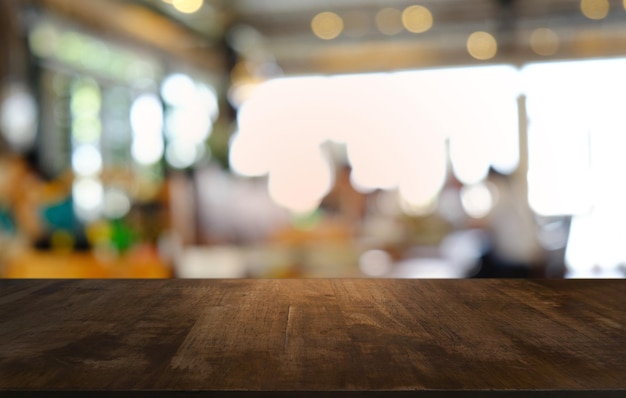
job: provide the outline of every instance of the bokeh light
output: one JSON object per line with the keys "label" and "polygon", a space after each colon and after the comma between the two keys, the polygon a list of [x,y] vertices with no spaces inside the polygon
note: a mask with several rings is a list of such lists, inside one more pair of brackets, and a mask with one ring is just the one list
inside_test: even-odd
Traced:
{"label": "bokeh light", "polygon": [[213,89],[206,84],[196,82],[188,75],[181,73],[173,73],[166,77],[161,84],[161,94],[167,107],[165,115],[165,136],[167,140],[167,147],[165,151],[165,158],[169,165],[175,168],[184,168],[192,166],[205,154],[204,145],[213,130],[213,122],[218,118],[219,112],[217,95]]}
{"label": "bokeh light", "polygon": [[136,99],[131,106],[130,119],[133,132],[133,140],[131,150],[131,154],[137,163],[147,165],[155,163],[160,160],[163,154],[164,148],[162,133],[163,121],[163,111],[161,103],[158,97],[153,94],[143,94]]}
{"label": "bokeh light", "polygon": [[173,167],[181,169],[189,167],[195,163],[199,159],[202,154],[201,147],[197,144],[195,142],[182,139],[176,139],[176,140],[169,142],[165,153],[166,161]]}
{"label": "bokeh light", "polygon": [[56,53],[59,39],[58,31],[52,24],[43,22],[44,23],[38,23],[31,31],[28,38],[29,40],[29,45],[35,55],[42,57],[49,57]]}
{"label": "bokeh light", "polygon": [[433,18],[431,13],[426,7],[415,5],[406,8],[402,13],[402,21],[405,28],[409,31],[413,33],[422,33],[428,31],[432,27],[433,23]]}
{"label": "bokeh light", "polygon": [[88,79],[84,79],[76,81],[72,88],[72,93],[70,105],[73,117],[78,118],[90,118],[95,116],[99,113],[101,106],[101,93],[98,85],[94,80]]}
{"label": "bokeh light", "polygon": [[312,19],[311,26],[313,32],[319,39],[330,40],[339,36],[343,30],[344,24],[342,18],[334,12],[323,12],[318,14]]}
{"label": "bokeh light", "polygon": [[87,78],[81,78],[74,81],[71,86],[71,92],[70,107],[72,119],[71,124],[72,147],[73,145],[71,161],[74,172],[79,175],[88,176],[96,174],[102,169],[102,157],[97,146],[100,140],[102,132],[102,123],[100,117],[100,112],[102,105],[102,100],[100,88],[98,84],[95,80]]}
{"label": "bokeh light", "polygon": [[588,18],[594,20],[600,20],[606,18],[609,12],[610,5],[608,0],[580,0],[580,8],[583,15]]}
{"label": "bokeh light", "polygon": [[164,79],[161,88],[161,94],[166,103],[175,106],[179,106],[187,104],[194,101],[196,96],[196,88],[194,82],[188,75],[180,73],[176,73],[168,76]]}
{"label": "bokeh light", "polygon": [[85,177],[87,178],[79,178],[75,180],[72,187],[72,192],[74,204],[74,210],[77,216],[84,221],[91,221],[98,218],[102,209],[104,193],[103,185],[99,179]]}
{"label": "bokeh light", "polygon": [[478,219],[487,216],[493,207],[494,203],[493,197],[487,185],[482,183],[471,185],[466,185],[462,187],[460,192],[461,202],[464,210],[469,216]]}
{"label": "bokeh light", "polygon": [[381,277],[386,275],[392,270],[393,261],[390,255],[385,251],[377,249],[368,250],[361,254],[359,258],[359,268],[363,274],[372,277]]}
{"label": "bokeh light", "polygon": [[127,193],[122,189],[115,187],[111,187],[104,190],[102,212],[105,217],[112,219],[116,219],[124,217],[130,211],[131,205],[131,201]]}
{"label": "bokeh light", "polygon": [[533,31],[530,38],[530,44],[532,51],[539,55],[545,56],[549,56],[554,54],[558,51],[559,45],[559,38],[557,34],[551,29],[547,28],[538,28]]}
{"label": "bokeh light", "polygon": [[294,213],[307,213],[316,209],[325,195],[329,192],[334,182],[333,171],[328,160],[323,156],[319,150],[304,148],[297,149],[292,148],[291,154],[282,159],[278,159],[271,171],[268,180],[268,191],[273,201]]}
{"label": "bokeh light", "polygon": [[189,14],[197,12],[204,4],[204,0],[172,0],[172,4],[174,8],[178,11],[182,13]]}
{"label": "bokeh light", "polygon": [[209,115],[211,121],[213,122],[218,119],[219,113],[219,109],[218,96],[213,88],[205,84],[200,83],[198,86],[198,95],[199,103],[203,107],[205,112]]}
{"label": "bokeh light", "polygon": [[99,173],[102,169],[102,156],[99,150],[95,145],[87,144],[83,144],[76,146],[73,150],[71,162],[73,170],[77,175],[84,176],[90,176]]}
{"label": "bokeh light", "polygon": [[497,42],[495,38],[490,34],[486,32],[479,31],[473,33],[468,37],[467,44],[467,49],[470,55],[474,58],[478,60],[488,60],[492,58],[496,55],[497,51]]}
{"label": "bokeh light", "polygon": [[32,147],[35,141],[38,121],[37,118],[37,105],[33,97],[24,85],[16,82],[12,82],[5,85],[0,96],[0,131],[10,146],[15,150],[19,152],[27,150]]}

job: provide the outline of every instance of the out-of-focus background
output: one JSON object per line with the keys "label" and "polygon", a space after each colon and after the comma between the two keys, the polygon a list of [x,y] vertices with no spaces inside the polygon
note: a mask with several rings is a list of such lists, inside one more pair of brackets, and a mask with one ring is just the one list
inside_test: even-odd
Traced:
{"label": "out-of-focus background", "polygon": [[524,277],[626,277],[626,3],[619,0],[96,0],[5,0],[0,2],[0,276],[7,278],[96,278],[379,277],[408,278]]}

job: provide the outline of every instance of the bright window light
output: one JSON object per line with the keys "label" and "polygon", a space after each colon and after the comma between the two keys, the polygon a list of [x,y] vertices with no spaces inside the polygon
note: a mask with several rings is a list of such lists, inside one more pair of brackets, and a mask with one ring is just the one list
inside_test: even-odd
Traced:
{"label": "bright window light", "polygon": [[127,193],[123,189],[113,187],[105,190],[103,194],[103,214],[107,217],[113,219],[120,218],[128,214],[131,208],[131,202]]}
{"label": "bright window light", "polygon": [[274,192],[283,192],[279,185],[292,180],[284,176],[299,173],[299,168],[285,160],[296,147],[316,148],[327,140],[345,144],[348,161],[352,169],[351,180],[356,189],[365,192],[375,189],[399,189],[402,201],[414,207],[430,207],[445,182],[447,157],[446,140],[453,141],[452,162],[455,172],[462,181],[476,183],[485,177],[490,165],[503,172],[513,172],[519,161],[517,104],[518,88],[518,71],[508,65],[423,71],[275,79],[260,85],[249,100],[242,105],[238,114],[239,131],[231,140],[230,163],[234,171],[242,175],[257,176],[268,174]]}
{"label": "bright window light", "polygon": [[490,165],[501,173],[509,174],[515,170],[519,162],[519,144],[517,99],[520,93],[518,70],[510,66],[495,66],[437,69],[396,73],[397,84],[404,89],[404,95],[410,99],[416,119],[413,123],[413,129],[431,137],[435,134],[450,140],[451,162],[456,177],[464,183],[473,184],[484,178]]}
{"label": "bright window light", "polygon": [[72,154],[72,167],[75,173],[82,176],[87,176],[94,175],[100,172],[102,168],[102,156],[99,149],[94,145],[86,144],[82,144],[75,147]]}
{"label": "bright window light", "polygon": [[179,106],[187,104],[195,99],[196,95],[196,88],[192,79],[186,75],[181,73],[177,73],[167,76],[164,80],[161,86],[161,94],[164,100],[169,104],[175,106]]}
{"label": "bright window light", "polygon": [[165,152],[166,161],[173,167],[178,168],[190,167],[199,160],[204,153],[200,149],[213,131],[213,122],[217,119],[219,112],[217,95],[213,89],[206,84],[194,82],[193,78],[181,73],[174,73],[165,78],[161,86],[161,95],[168,107],[165,117],[165,136],[167,140],[167,148]]}
{"label": "bright window light", "polygon": [[3,87],[0,93],[0,132],[8,142],[11,147],[17,151],[21,151],[29,149],[35,141],[37,128],[37,106],[35,100],[25,87],[17,83],[10,83]]}
{"label": "bright window light", "polygon": [[268,143],[264,142],[258,134],[251,133],[244,135],[240,132],[235,132],[231,138],[229,153],[229,162],[231,170],[240,175],[250,177],[257,177],[269,173],[271,159],[266,154]]}
{"label": "bright window light", "polygon": [[535,64],[522,69],[522,75],[527,98],[529,121],[529,200],[534,210],[545,215],[573,215],[566,255],[569,277],[610,276],[617,273],[618,265],[626,263],[626,250],[621,239],[623,227],[626,223],[626,188],[620,182],[626,178],[626,158],[622,155],[626,144],[626,121],[623,117],[623,107],[626,102],[626,81],[622,78],[626,65],[626,59],[602,60]]}
{"label": "bright window light", "polygon": [[136,162],[142,164],[152,164],[160,160],[163,154],[164,148],[162,133],[163,121],[163,111],[161,103],[158,97],[153,94],[143,94],[134,101],[131,108],[130,119],[133,132],[133,142],[131,148],[131,153]]}
{"label": "bright window light", "polygon": [[494,199],[488,187],[482,183],[470,186],[463,186],[460,192],[462,205],[464,210],[470,217],[477,218],[485,217],[492,210],[494,203]]}
{"label": "bright window light", "polygon": [[173,167],[181,169],[191,166],[200,157],[201,153],[200,146],[193,142],[185,140],[176,140],[169,143],[165,155],[167,162]]}
{"label": "bright window light", "polygon": [[74,202],[74,210],[79,219],[85,221],[92,221],[98,218],[102,209],[104,194],[103,186],[100,180],[93,178],[79,178],[74,181],[72,189],[72,193]]}
{"label": "bright window light", "polygon": [[282,159],[278,159],[269,175],[268,186],[270,197],[278,204],[295,213],[307,213],[316,209],[324,197],[330,190],[334,181],[333,170],[329,162],[318,149],[301,147],[296,149]]}

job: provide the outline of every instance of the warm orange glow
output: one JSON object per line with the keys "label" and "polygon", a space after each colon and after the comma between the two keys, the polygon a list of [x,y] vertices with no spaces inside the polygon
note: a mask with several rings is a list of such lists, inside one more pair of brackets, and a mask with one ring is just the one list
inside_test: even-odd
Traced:
{"label": "warm orange glow", "polygon": [[467,49],[470,55],[474,58],[480,60],[487,60],[492,58],[496,55],[497,51],[497,43],[495,38],[490,34],[486,32],[478,31],[480,32],[475,32],[470,35],[467,41]]}
{"label": "warm orange glow", "polygon": [[608,14],[610,7],[608,0],[581,0],[580,5],[580,9],[584,16],[590,19],[596,20],[600,20],[605,18]]}
{"label": "warm orange glow", "polygon": [[311,26],[313,32],[319,39],[330,40],[339,36],[343,30],[344,25],[342,18],[338,15],[331,12],[323,12],[318,14],[312,19]]}
{"label": "warm orange glow", "polygon": [[415,6],[411,6],[405,9],[402,14],[402,21],[405,28],[409,31],[415,33],[420,33],[428,31],[432,26],[433,22],[433,18],[431,12],[427,8],[422,6],[417,5]]}

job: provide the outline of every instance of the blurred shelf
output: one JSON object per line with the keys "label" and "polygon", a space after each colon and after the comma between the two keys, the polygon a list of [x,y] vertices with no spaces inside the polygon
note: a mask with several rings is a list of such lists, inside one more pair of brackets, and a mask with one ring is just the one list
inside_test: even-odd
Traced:
{"label": "blurred shelf", "polygon": [[99,259],[92,252],[56,253],[49,251],[39,251],[31,250],[18,255],[6,264],[2,273],[3,278],[34,278],[38,279],[57,278],[71,279],[76,278],[168,278],[172,276],[172,269],[155,256],[148,253],[135,255],[121,256],[117,258]]}

